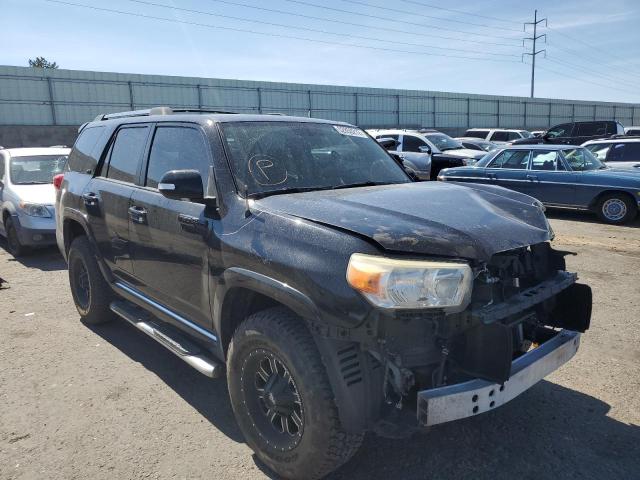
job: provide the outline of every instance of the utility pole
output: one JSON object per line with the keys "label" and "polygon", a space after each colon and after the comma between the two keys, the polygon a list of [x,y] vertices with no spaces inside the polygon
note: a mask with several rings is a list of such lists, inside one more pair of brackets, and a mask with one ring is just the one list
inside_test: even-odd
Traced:
{"label": "utility pole", "polygon": [[526,22],[524,25],[524,31],[526,32],[527,25],[533,25],[533,37],[525,37],[523,40],[523,48],[526,40],[532,41],[532,49],[531,53],[523,53],[523,59],[525,54],[532,57],[531,82],[531,92],[530,97],[533,98],[534,96],[535,70],[536,55],[544,53],[546,58],[546,51],[545,49],[537,51],[536,46],[537,40],[544,37],[546,44],[546,34],[537,35],[537,28],[538,24],[544,22],[547,27],[547,20],[546,18],[538,20],[537,15],[537,8],[534,13],[534,22]]}

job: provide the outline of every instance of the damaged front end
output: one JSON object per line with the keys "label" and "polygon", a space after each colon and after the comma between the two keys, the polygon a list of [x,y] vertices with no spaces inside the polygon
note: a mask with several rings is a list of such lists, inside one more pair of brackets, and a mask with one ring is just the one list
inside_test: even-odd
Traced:
{"label": "damaged front end", "polygon": [[[467,308],[458,312],[447,312],[443,309],[387,310],[366,322],[366,332],[359,341],[361,350],[376,369],[370,371],[368,384],[374,389],[381,388],[383,398],[378,408],[369,406],[370,419],[379,418],[373,428],[383,434],[402,416],[399,412],[417,412],[418,424],[428,426],[474,415],[497,407],[521,393],[570,359],[577,351],[580,333],[589,329],[592,301],[591,290],[588,286],[577,283],[577,275],[566,271],[564,258],[567,252],[556,251],[545,242],[496,254],[488,261],[472,265],[473,277],[472,295]],[[369,395],[380,395],[374,391],[369,391]]]}

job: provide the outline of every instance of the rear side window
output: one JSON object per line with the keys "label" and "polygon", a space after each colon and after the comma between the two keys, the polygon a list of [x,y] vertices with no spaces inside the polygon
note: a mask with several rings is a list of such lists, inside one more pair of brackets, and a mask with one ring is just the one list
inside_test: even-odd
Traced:
{"label": "rear side window", "polygon": [[491,168],[524,169],[528,168],[527,167],[529,154],[529,150],[506,150],[498,155],[491,163],[488,167]]}
{"label": "rear side window", "polygon": [[588,122],[584,123],[577,124],[577,132],[575,136],[580,137],[606,135],[606,122]]}
{"label": "rear side window", "polygon": [[640,135],[640,129],[630,129],[626,131],[626,135]]}
{"label": "rear side window", "polygon": [[210,162],[205,140],[201,132],[193,128],[173,126],[169,127],[158,127],[155,133],[150,153],[145,185],[156,189],[163,175],[171,170],[195,169],[199,171],[203,180],[203,190],[205,190],[208,177]]}
{"label": "rear side window", "polygon": [[113,179],[131,183],[135,183],[138,171],[146,143],[149,129],[148,125],[143,127],[129,127],[120,129],[117,133],[116,138],[111,149],[107,177]]}
{"label": "rear side window", "polygon": [[488,130],[467,130],[464,135],[466,137],[471,137],[475,138],[486,139],[486,138],[488,134]]}
{"label": "rear side window", "polygon": [[631,162],[640,162],[640,142],[636,143],[624,143],[614,144],[610,150],[606,160],[608,162],[624,161]]}
{"label": "rear side window", "polygon": [[98,162],[99,153],[94,151],[98,141],[104,132],[104,127],[99,126],[97,127],[88,127],[83,129],[75,143],[68,160],[66,170],[90,174],[94,172]]}
{"label": "rear side window", "polygon": [[4,178],[5,168],[5,157],[2,155],[0,155],[0,180],[1,182]]}

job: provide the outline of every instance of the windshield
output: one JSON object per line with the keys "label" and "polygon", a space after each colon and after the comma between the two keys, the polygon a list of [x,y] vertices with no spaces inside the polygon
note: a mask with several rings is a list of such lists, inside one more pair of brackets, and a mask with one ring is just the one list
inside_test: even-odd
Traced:
{"label": "windshield", "polygon": [[435,145],[440,151],[444,151],[454,149],[460,149],[464,148],[462,144],[457,140],[445,134],[439,133],[437,134],[428,134],[424,135],[427,139]]}
{"label": "windshield", "polygon": [[610,147],[614,144],[610,143],[601,143],[597,144],[593,144],[585,146],[598,160],[605,161]]}
{"label": "windshield", "polygon": [[585,171],[603,169],[608,167],[596,158],[590,151],[585,148],[574,148],[572,149],[563,150],[564,155],[572,170],[577,171]]}
{"label": "windshield", "polygon": [[10,178],[12,183],[16,185],[43,184],[51,183],[55,175],[61,173],[68,157],[67,155],[38,155],[36,156],[28,156],[12,157],[10,165]]}
{"label": "windshield", "polygon": [[368,136],[360,128],[319,123],[291,122],[231,122],[220,124],[230,157],[230,165],[239,188],[244,189],[247,195],[260,195],[278,192],[316,190],[365,185],[411,182],[403,170],[385,151],[377,142]]}
{"label": "windshield", "polygon": [[520,135],[521,134],[523,138],[531,138],[535,136],[531,133],[532,132],[522,130],[524,131],[520,131]]}

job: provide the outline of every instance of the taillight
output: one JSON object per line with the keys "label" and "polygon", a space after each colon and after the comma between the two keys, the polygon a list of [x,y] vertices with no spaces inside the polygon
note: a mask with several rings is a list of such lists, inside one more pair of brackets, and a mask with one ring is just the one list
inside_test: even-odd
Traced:
{"label": "taillight", "polygon": [[58,174],[53,177],[53,184],[55,189],[58,190],[61,188],[61,185],[64,178],[64,174]]}

